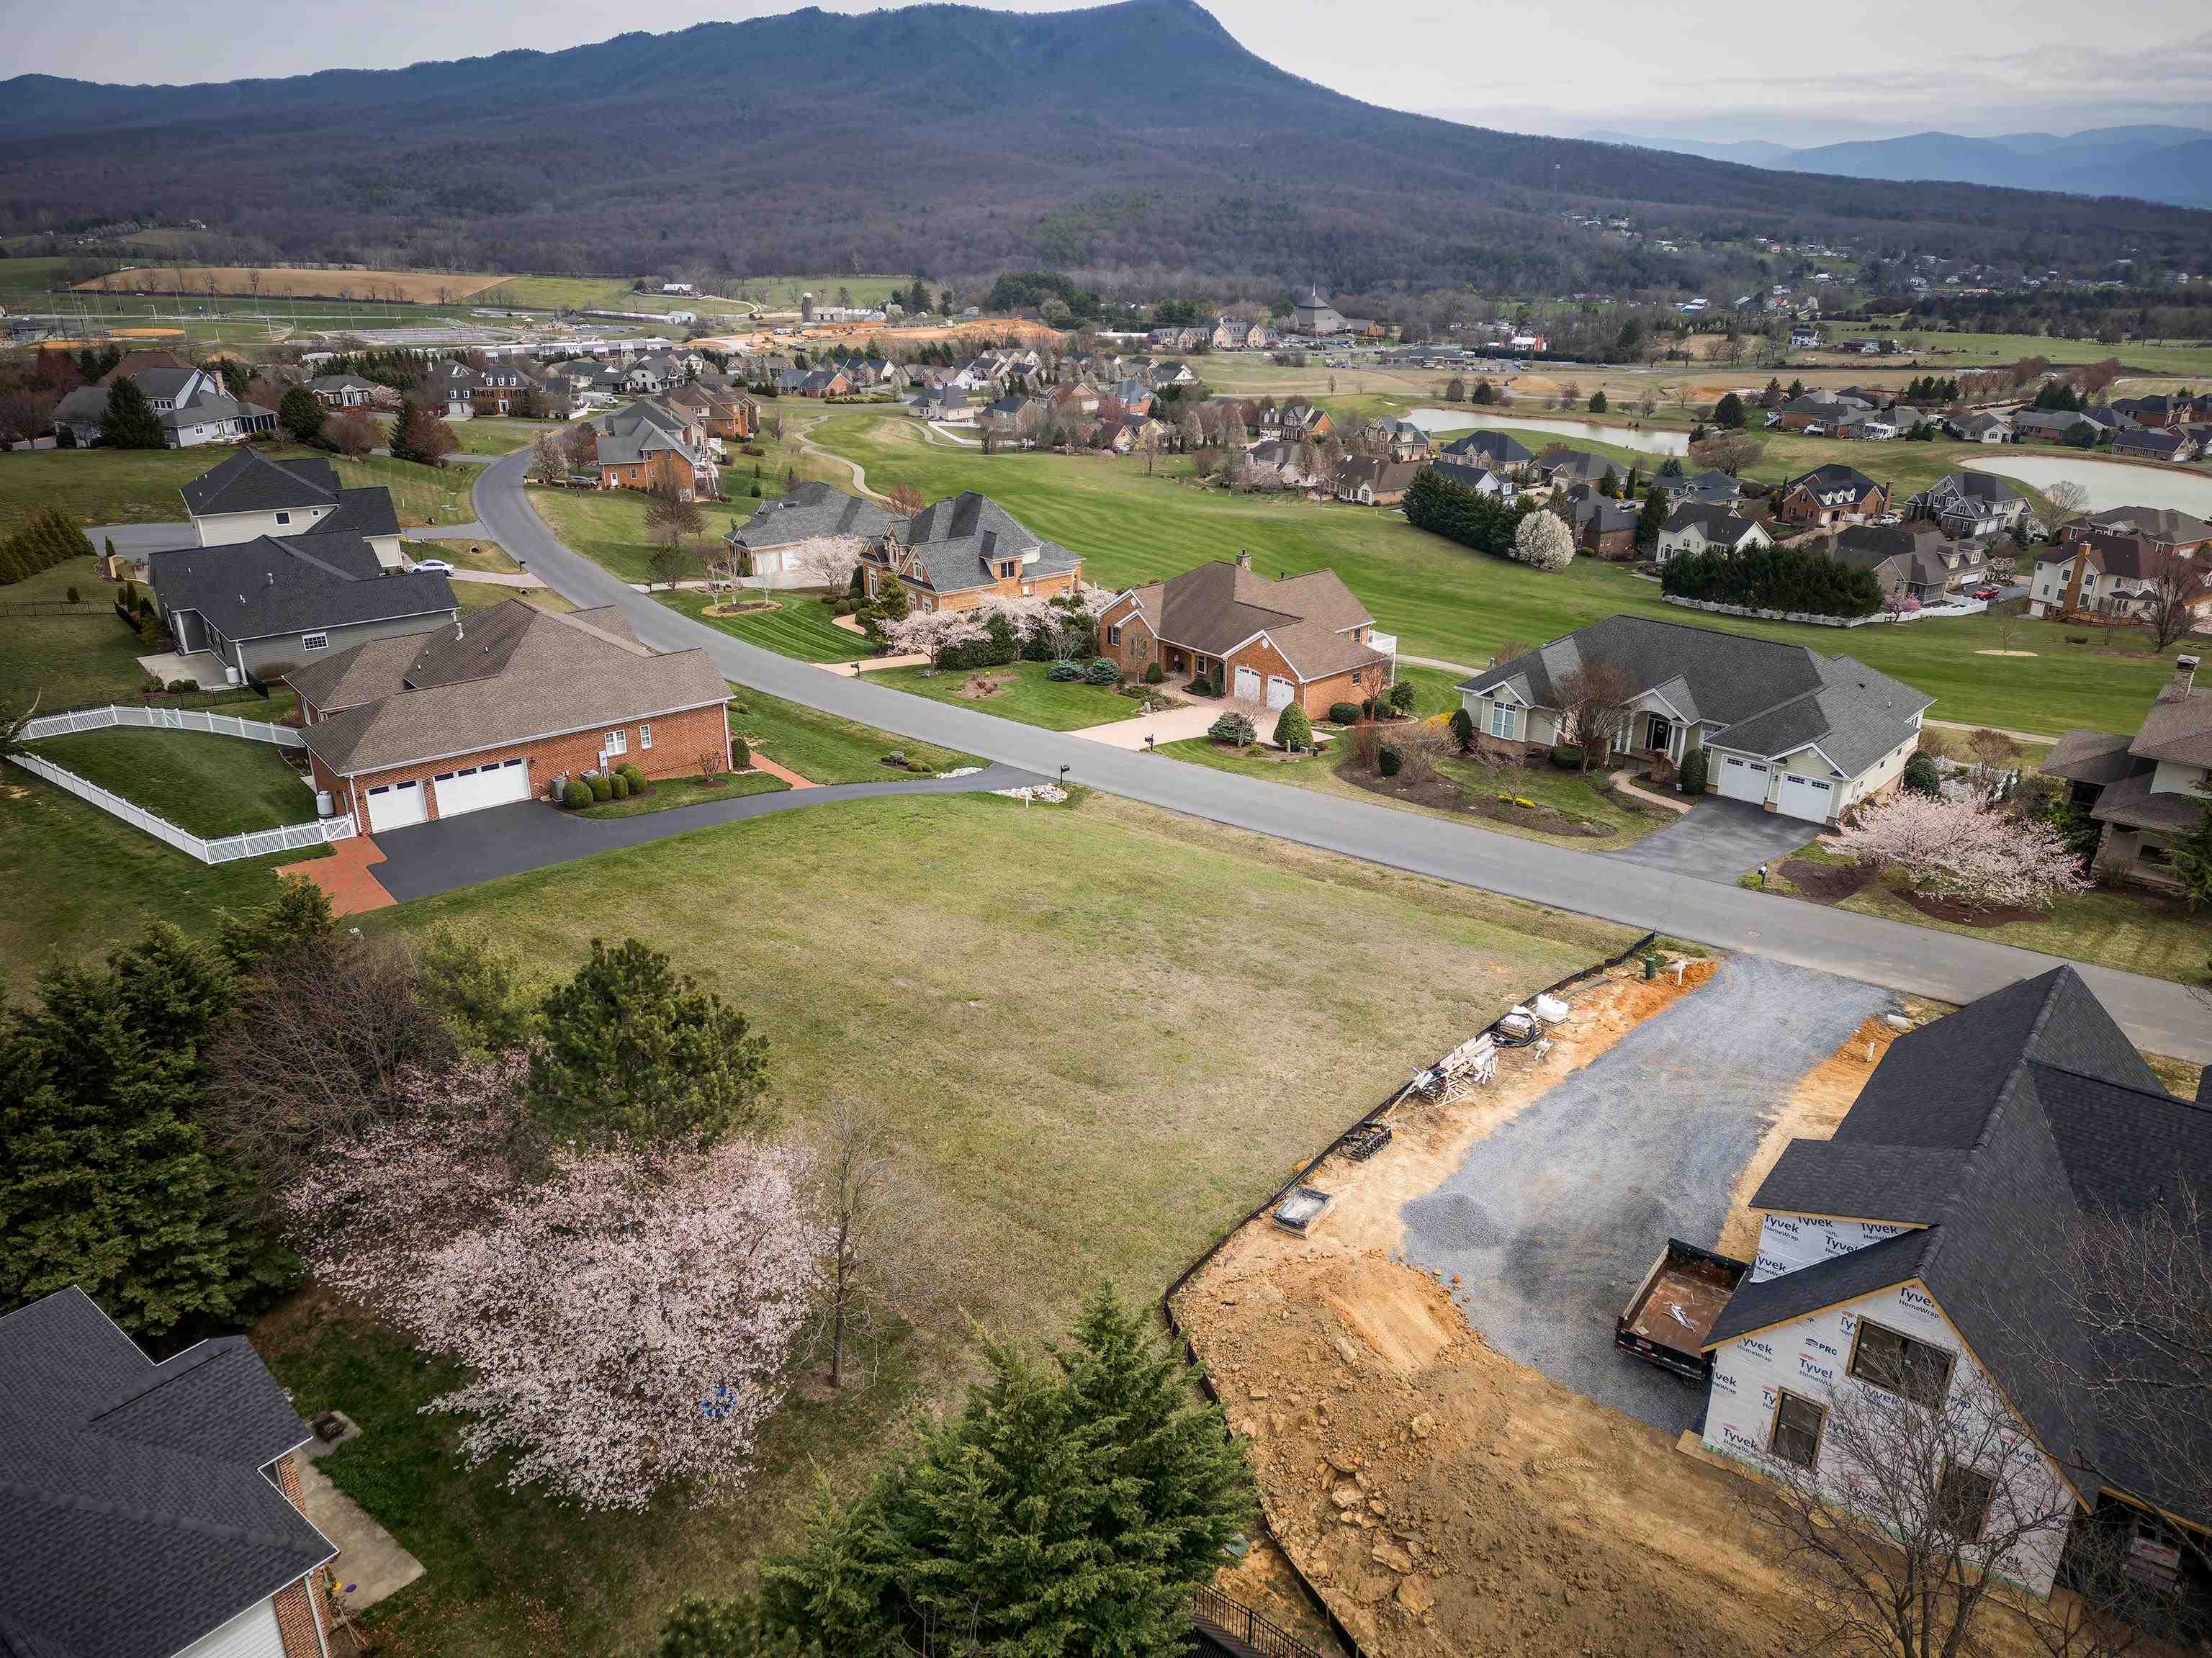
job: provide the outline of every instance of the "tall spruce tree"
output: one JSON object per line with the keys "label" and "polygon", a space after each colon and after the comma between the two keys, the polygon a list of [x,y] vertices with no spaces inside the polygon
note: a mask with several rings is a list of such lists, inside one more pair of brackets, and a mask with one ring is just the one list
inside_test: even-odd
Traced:
{"label": "tall spruce tree", "polygon": [[1656,547],[1669,512],[1667,495],[1662,487],[1654,483],[1644,494],[1637,526],[1637,543],[1639,548],[1647,550]]}
{"label": "tall spruce tree", "polygon": [[111,385],[102,422],[101,442],[109,446],[125,449],[157,449],[166,446],[163,429],[143,391],[129,378],[118,378]]}
{"label": "tall spruce tree", "polygon": [[278,414],[279,423],[287,434],[302,443],[312,443],[320,436],[325,418],[325,410],[312,392],[303,386],[295,386],[285,392],[281,400]]}

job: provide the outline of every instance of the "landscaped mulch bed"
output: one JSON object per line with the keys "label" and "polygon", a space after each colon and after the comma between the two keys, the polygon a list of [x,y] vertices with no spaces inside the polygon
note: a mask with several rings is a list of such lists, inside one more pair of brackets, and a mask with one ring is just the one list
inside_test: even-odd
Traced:
{"label": "landscaped mulch bed", "polygon": [[1541,805],[1532,808],[1470,793],[1441,774],[1422,783],[1407,783],[1401,777],[1386,778],[1377,774],[1363,774],[1347,764],[1337,769],[1338,777],[1367,792],[1427,807],[1494,819],[1542,833],[1565,837],[1605,838],[1613,832],[1603,826],[1571,818]]}
{"label": "landscaped mulch bed", "polygon": [[2040,913],[2027,908],[2003,907],[1972,910],[1955,899],[1927,896],[1900,886],[1895,895],[1905,903],[1933,919],[1948,923],[1986,928],[2040,919]]}
{"label": "landscaped mulch bed", "polygon": [[1872,862],[1820,863],[1793,858],[1780,864],[1779,874],[1796,887],[1805,897],[1825,905],[1836,905],[1852,896],[1874,882],[1880,873],[1879,866]]}

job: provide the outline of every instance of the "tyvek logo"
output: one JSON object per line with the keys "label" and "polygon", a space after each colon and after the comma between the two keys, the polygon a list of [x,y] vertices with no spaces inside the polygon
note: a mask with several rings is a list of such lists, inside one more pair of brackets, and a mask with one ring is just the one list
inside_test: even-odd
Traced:
{"label": "tyvek logo", "polygon": [[1832,1232],[1824,1238],[1826,1248],[1830,1255],[1844,1255],[1852,1253],[1862,1245]]}
{"label": "tyvek logo", "polygon": [[1774,1356],[1774,1350],[1771,1343],[1760,1339],[1746,1337],[1741,1341],[1740,1345],[1746,1351],[1771,1361]]}
{"label": "tyvek logo", "polygon": [[1863,1224],[1863,1229],[1869,1239],[1883,1238],[1896,1236],[1908,1230],[1901,1225],[1893,1224],[1869,1222]]}
{"label": "tyvek logo", "polygon": [[1810,1354],[1800,1353],[1797,1358],[1799,1372],[1806,1376],[1826,1383],[1832,1383],[1833,1376],[1832,1368],[1817,1362]]}
{"label": "tyvek logo", "polygon": [[1825,1231],[1832,1230],[1833,1223],[1826,1218],[1808,1216],[1800,1218],[1799,1224],[1805,1227]]}
{"label": "tyvek logo", "polygon": [[1754,1456],[1764,1455],[1764,1448],[1758,1441],[1737,1430],[1732,1424],[1721,1424],[1718,1431],[1723,1443],[1729,1448]]}
{"label": "tyvek logo", "polygon": [[1798,1222],[1793,1218],[1771,1214],[1765,1218],[1764,1230],[1771,1230],[1784,1236],[1795,1237],[1799,1235]]}
{"label": "tyvek logo", "polygon": [[1754,1277],[1758,1282],[1784,1275],[1790,1269],[1786,1261],[1762,1251],[1756,1254]]}
{"label": "tyvek logo", "polygon": [[1712,1374],[1711,1380],[1713,1389],[1719,1394],[1733,1396],[1738,1393],[1738,1383],[1731,1373],[1717,1369]]}
{"label": "tyvek logo", "polygon": [[1807,1347],[1832,1358],[1839,1357],[1838,1349],[1816,1336],[1808,1334],[1805,1339]]}
{"label": "tyvek logo", "polygon": [[1899,1297],[1900,1304],[1910,1309],[1933,1315],[1937,1310],[1932,1298],[1911,1285],[1899,1286]]}

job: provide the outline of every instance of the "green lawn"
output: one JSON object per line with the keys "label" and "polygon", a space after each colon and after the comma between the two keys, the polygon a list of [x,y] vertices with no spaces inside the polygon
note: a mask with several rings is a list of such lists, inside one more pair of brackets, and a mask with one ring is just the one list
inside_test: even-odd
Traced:
{"label": "green lawn", "polygon": [[185,517],[180,487],[226,457],[229,450],[52,450],[0,452],[0,537],[12,532],[24,519],[56,508],[79,524],[177,521]]}
{"label": "green lawn", "polygon": [[450,424],[465,455],[495,458],[534,445],[538,438],[547,432],[559,433],[566,429],[566,422],[496,416],[478,416]]}
{"label": "green lawn", "polygon": [[[276,868],[324,854],[307,849],[258,859],[209,866],[21,770],[0,763],[0,998],[27,993],[34,974],[52,951],[74,960],[114,947],[131,938],[150,919],[166,919],[194,935],[211,934],[217,908],[243,910],[276,896]],[[298,799],[283,822],[305,822],[313,816],[312,797],[293,782]]]}
{"label": "green lawn", "polygon": [[[370,1619],[381,1649],[398,1654],[635,1654],[678,1594],[734,1589],[762,1548],[789,1539],[814,1467],[841,1481],[872,1468],[911,1408],[955,1400],[968,1376],[967,1320],[1024,1343],[1058,1329],[1085,1290],[1109,1274],[1131,1297],[1155,1296],[1195,1254],[1425,1059],[1456,1043],[1512,1001],[1627,941],[1618,929],[1094,796],[1078,808],[1028,810],[984,796],[852,801],[744,822],[380,912],[362,925],[416,934],[445,924],[515,944],[536,975],[570,972],[592,938],[648,937],[744,1011],[769,1039],[775,1101],[798,1127],[842,1096],[885,1111],[916,1194],[907,1299],[917,1323],[867,1394],[790,1403],[773,1422],[756,1488],[702,1512],[666,1500],[641,1515],[594,1518],[500,1489],[496,1467],[469,1472],[454,1454],[454,1422],[414,1408],[450,1378],[352,1318],[304,1301],[262,1322],[255,1339],[306,1412],[344,1407],[366,1430],[324,1466],[428,1567],[427,1577]],[[1393,983],[1389,1019],[1320,1022],[1304,1041],[1284,1042],[1279,1021],[1223,1019],[1221,1008],[1281,1005],[1287,986],[1328,993],[1314,978],[1314,940],[1328,939],[1328,984]]]}
{"label": "green lawn", "polygon": [[901,770],[881,764],[882,756],[896,751],[933,773],[983,763],[975,757],[892,734],[793,704],[749,688],[737,687],[729,712],[731,730],[763,755],[815,783],[831,784],[879,780],[902,775]]}
{"label": "green lawn", "polygon": [[[641,492],[621,490],[586,490],[532,486],[528,493],[530,501],[556,536],[571,550],[590,558],[626,582],[644,583],[656,579],[650,561],[657,547],[644,525],[648,498]],[[717,526],[714,508],[708,508],[710,526]],[[687,576],[697,576],[698,568],[687,569]]]}
{"label": "green lawn", "polygon": [[2205,982],[2212,954],[2212,915],[2189,915],[2179,903],[2111,888],[2059,898],[2047,915],[1994,927],[1969,926],[1932,919],[1899,896],[1897,876],[1892,873],[1844,902],[1840,908],[1984,938],[2022,948],[2153,976],[2194,983]]}
{"label": "green lawn", "polygon": [[582,810],[580,816],[596,819],[636,816],[678,807],[753,794],[785,791],[790,786],[779,779],[763,772],[741,772],[727,774],[720,785],[710,786],[694,777],[658,780],[648,794],[634,794],[623,800],[601,802]]}
{"label": "green lawn", "polygon": [[313,821],[315,797],[271,744],[207,733],[122,728],[60,735],[35,744],[33,753],[202,838],[213,838]]}
{"label": "green lawn", "polygon": [[[1139,703],[1109,687],[1093,686],[1085,682],[1061,683],[1050,680],[1048,664],[1025,661],[975,671],[933,671],[918,666],[871,671],[869,681],[917,695],[1057,731],[1074,731],[1135,716]],[[975,694],[981,684],[995,688],[990,695]]]}
{"label": "green lawn", "polygon": [[[1607,614],[1628,612],[1803,644],[1826,653],[1848,653],[1936,697],[1933,717],[2051,734],[2071,725],[2132,732],[2170,669],[2163,659],[2066,645],[2062,624],[2020,621],[2009,645],[2036,656],[1998,658],[1976,653],[2000,648],[1999,623],[1989,617],[1844,630],[1705,616],[1663,604],[1656,584],[1635,579],[1626,568],[1580,559],[1559,575],[1485,556],[1413,528],[1390,513],[1201,489],[1164,475],[1146,478],[1139,461],[1029,453],[992,456],[921,442],[907,421],[843,410],[825,419],[817,440],[864,464],[873,487],[908,483],[936,496],[970,488],[988,492],[1033,530],[1086,555],[1085,580],[1111,587],[1164,578],[1209,557],[1229,558],[1246,549],[1265,574],[1334,567],[1407,653],[1480,665],[1505,643],[1538,644]],[[1944,446],[1886,446],[1929,453]]]}
{"label": "green lawn", "polygon": [[708,616],[704,611],[726,597],[694,591],[663,592],[659,596],[661,603],[682,614],[760,647],[804,661],[848,663],[872,654],[873,647],[863,637],[837,626],[816,590],[787,590],[764,595],[747,592],[747,598],[765,597],[775,602],[775,609],[732,616]]}
{"label": "green lawn", "polygon": [[410,556],[418,559],[441,559],[460,568],[505,574],[524,574],[524,568],[495,543],[463,539],[440,539],[434,542],[410,541],[405,545]]}
{"label": "green lawn", "polygon": [[573,611],[576,607],[564,597],[547,587],[517,588],[500,584],[453,580],[450,585],[463,610],[483,610],[512,598],[520,598],[538,608],[555,614]]}
{"label": "green lawn", "polygon": [[382,485],[389,489],[402,525],[464,523],[475,519],[472,492],[478,470],[465,465],[435,467],[387,457],[370,456],[357,459],[331,456],[344,487]]}

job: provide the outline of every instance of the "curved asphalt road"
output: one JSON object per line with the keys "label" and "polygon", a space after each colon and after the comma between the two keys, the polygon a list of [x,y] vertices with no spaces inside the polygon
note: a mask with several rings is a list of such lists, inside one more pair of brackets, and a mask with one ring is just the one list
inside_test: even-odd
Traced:
{"label": "curved asphalt road", "polygon": [[[485,467],[474,489],[478,519],[543,580],[579,606],[619,605],[643,641],[662,649],[708,648],[728,680],[877,727],[1053,777],[1064,764],[1073,781],[1197,817],[1544,904],[1960,1004],[2057,965],[2059,959],[1981,939],[1862,915],[1476,829],[1394,808],[1356,802],[1135,752],[908,695],[765,651],[678,615],[564,547],[539,518],[524,494],[527,450]],[[2212,1062],[2212,1008],[2179,984],[2077,963],[2104,1005],[2141,1047],[2199,1064]]]}

